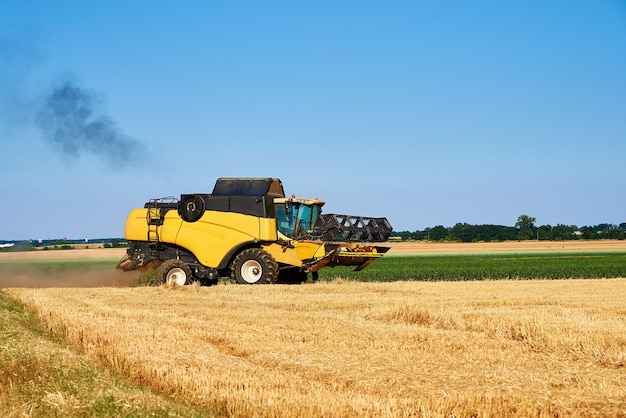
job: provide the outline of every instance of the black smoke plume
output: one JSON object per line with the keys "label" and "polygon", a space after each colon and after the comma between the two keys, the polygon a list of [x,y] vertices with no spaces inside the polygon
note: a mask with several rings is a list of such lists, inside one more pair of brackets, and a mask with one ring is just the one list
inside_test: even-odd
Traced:
{"label": "black smoke plume", "polygon": [[124,134],[109,116],[102,113],[99,98],[93,91],[82,88],[72,80],[65,80],[58,85],[45,97],[35,116],[35,124],[41,131],[44,139],[65,156],[79,157],[85,153],[89,153],[98,156],[113,167],[124,167],[138,160],[140,156],[140,143]]}

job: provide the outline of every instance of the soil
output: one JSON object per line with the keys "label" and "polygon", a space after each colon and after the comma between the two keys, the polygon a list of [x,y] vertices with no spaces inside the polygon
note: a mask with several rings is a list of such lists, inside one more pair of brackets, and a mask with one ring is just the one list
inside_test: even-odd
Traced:
{"label": "soil", "polygon": [[494,242],[461,243],[457,242],[431,242],[423,241],[391,243],[391,249],[388,254],[411,254],[434,253],[473,253],[482,252],[486,253],[509,252],[540,252],[585,251],[626,251],[626,240],[579,240],[575,241],[516,241]]}

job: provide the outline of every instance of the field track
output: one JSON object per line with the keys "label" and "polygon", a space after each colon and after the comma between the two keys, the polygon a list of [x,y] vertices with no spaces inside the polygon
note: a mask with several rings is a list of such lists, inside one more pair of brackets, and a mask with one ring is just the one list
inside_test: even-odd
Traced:
{"label": "field track", "polygon": [[[385,243],[392,248],[388,254],[393,255],[442,253],[469,253],[526,252],[551,252],[574,251],[626,251],[626,240],[580,240],[576,241],[519,241],[466,243],[448,242],[415,242]],[[16,252],[0,252],[0,260],[42,260],[65,259],[121,259],[125,253],[125,249],[121,248],[109,249],[96,248],[92,249],[59,250]]]}

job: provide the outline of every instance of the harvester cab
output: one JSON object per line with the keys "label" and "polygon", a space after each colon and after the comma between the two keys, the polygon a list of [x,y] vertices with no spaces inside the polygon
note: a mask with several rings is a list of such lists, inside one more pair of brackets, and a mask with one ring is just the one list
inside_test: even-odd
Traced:
{"label": "harvester cab", "polygon": [[152,199],[140,209],[133,209],[128,216],[124,234],[129,243],[127,253],[117,266],[126,271],[157,266],[157,281],[182,285],[195,281],[213,282],[220,277],[230,276],[238,283],[247,284],[306,281],[309,273],[316,279],[320,268],[342,265],[353,266],[359,271],[387,252],[389,248],[377,244],[387,240],[392,230],[387,218],[371,218],[321,213],[324,201],[318,199],[286,197],[280,180],[275,178],[219,178],[211,194],[182,194],[179,200],[172,198]]}
{"label": "harvester cab", "polygon": [[297,240],[303,237],[311,237],[320,215],[321,209],[325,202],[317,199],[298,199],[293,196],[290,198],[274,198],[276,223],[279,234],[284,238]]}

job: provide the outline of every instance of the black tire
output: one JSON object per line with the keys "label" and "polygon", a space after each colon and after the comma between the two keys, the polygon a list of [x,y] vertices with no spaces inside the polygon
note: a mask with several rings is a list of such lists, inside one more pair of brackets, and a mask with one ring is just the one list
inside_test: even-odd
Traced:
{"label": "black tire", "polygon": [[158,284],[164,284],[180,286],[191,284],[192,278],[191,270],[187,264],[180,260],[176,259],[171,259],[164,262],[156,269],[156,280]]}
{"label": "black tire", "polygon": [[275,282],[278,274],[278,264],[272,256],[262,249],[254,248],[247,249],[238,254],[232,263],[231,268],[231,276],[238,284],[271,284]]}
{"label": "black tire", "polygon": [[179,203],[178,210],[179,216],[184,220],[188,222],[195,222],[200,219],[203,215],[205,211],[206,206],[204,201],[201,196],[197,195],[183,195]]}

